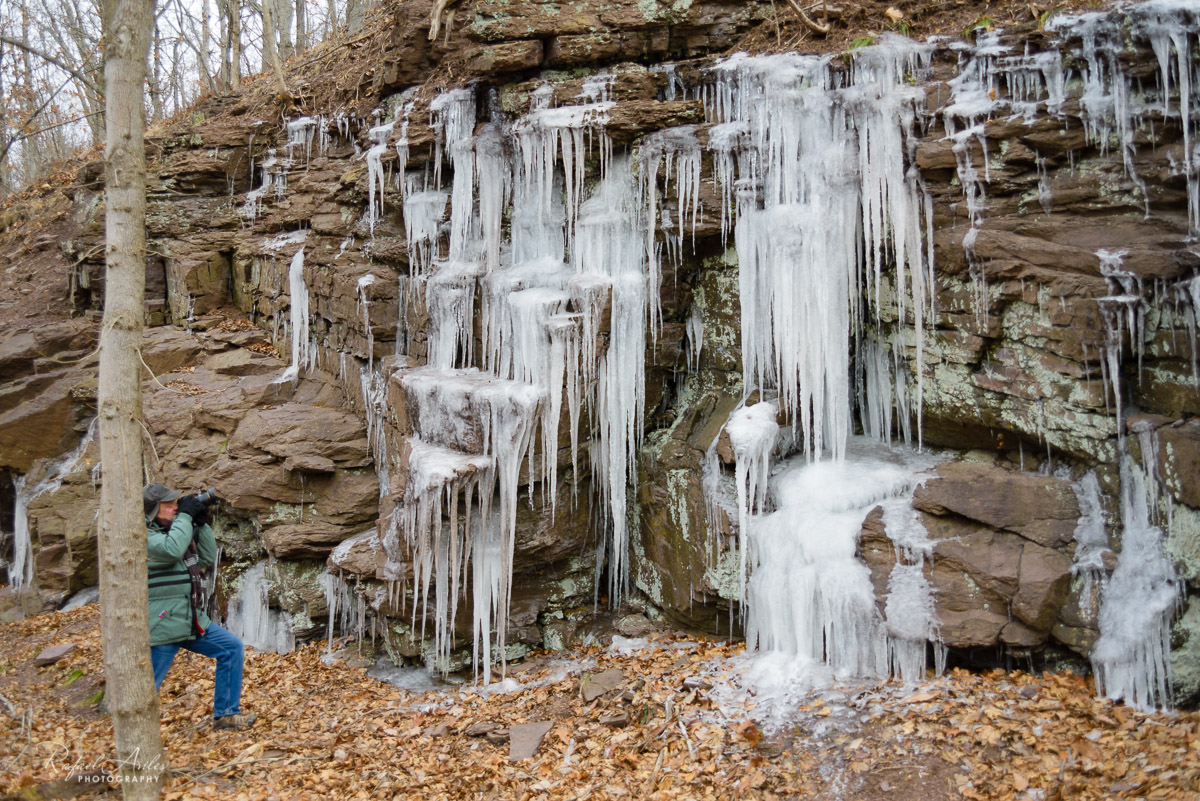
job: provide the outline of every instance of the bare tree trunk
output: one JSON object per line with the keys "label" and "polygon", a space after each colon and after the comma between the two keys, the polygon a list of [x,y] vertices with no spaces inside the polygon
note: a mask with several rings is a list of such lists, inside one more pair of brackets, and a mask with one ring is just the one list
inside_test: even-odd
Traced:
{"label": "bare tree trunk", "polygon": [[107,0],[102,7],[105,35],[106,141],[106,273],[105,306],[101,333],[98,400],[103,477],[99,526],[101,605],[101,627],[108,705],[113,717],[119,774],[126,799],[158,799],[165,776],[159,718],[159,699],[153,683],[149,643],[146,532],[140,499],[143,475],[141,424],[140,350],[144,320],[145,246],[145,174],[143,86],[155,0]]}
{"label": "bare tree trunk", "polygon": [[328,39],[338,27],[338,18],[337,13],[336,0],[327,0],[327,8],[326,29],[323,38]]}
{"label": "bare tree trunk", "polygon": [[293,11],[291,0],[264,0],[272,5],[273,20],[277,35],[279,60],[285,62],[296,53],[291,34]]}
{"label": "bare tree trunk", "polygon": [[[6,112],[6,103],[0,101],[0,201],[9,194],[8,163],[8,152],[10,146],[8,124]],[[6,97],[4,79],[4,47],[0,43],[0,98]]]}
{"label": "bare tree trunk", "polygon": [[230,88],[235,91],[241,88],[241,67],[242,47],[241,36],[242,32],[241,19],[241,0],[227,0],[230,14],[230,29],[231,33],[230,48],[230,54],[232,66],[232,71],[230,77]]}
{"label": "bare tree trunk", "polygon": [[273,72],[277,85],[277,89],[280,99],[287,105],[291,105],[294,99],[287,87],[282,68],[278,50],[276,46],[272,8],[273,0],[261,0],[263,23],[263,50],[264,72],[269,66]]}
{"label": "bare tree trunk", "polygon": [[296,53],[304,53],[308,48],[307,11],[305,0],[295,0],[296,38]]}
{"label": "bare tree trunk", "polygon": [[152,49],[153,57],[151,61],[152,66],[147,83],[151,104],[151,120],[156,121],[165,118],[163,97],[164,91],[162,79],[163,60],[161,50],[162,39],[160,25],[154,19],[152,37]]}
{"label": "bare tree trunk", "polygon": [[200,41],[197,54],[197,63],[207,90],[212,94],[217,94],[216,87],[213,80],[212,73],[208,58],[211,35],[209,0],[201,0],[201,30]]}
{"label": "bare tree trunk", "polygon": [[220,83],[224,91],[234,91],[240,88],[241,29],[240,22],[240,0],[216,0],[221,24],[221,52]]}
{"label": "bare tree trunk", "polygon": [[368,0],[347,0],[346,5],[346,24],[348,31],[355,32],[361,29],[365,22],[368,5]]}

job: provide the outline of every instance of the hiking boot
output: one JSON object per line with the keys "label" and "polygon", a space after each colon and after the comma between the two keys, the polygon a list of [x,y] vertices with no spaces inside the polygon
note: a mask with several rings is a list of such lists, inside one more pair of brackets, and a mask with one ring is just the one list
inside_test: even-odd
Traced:
{"label": "hiking boot", "polygon": [[224,716],[214,719],[213,728],[215,730],[229,729],[238,730],[246,729],[254,724],[258,716],[254,713],[240,713]]}

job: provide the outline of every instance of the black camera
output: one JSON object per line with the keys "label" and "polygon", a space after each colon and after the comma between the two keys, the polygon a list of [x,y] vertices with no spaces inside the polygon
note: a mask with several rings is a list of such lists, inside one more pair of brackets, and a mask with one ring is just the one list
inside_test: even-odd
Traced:
{"label": "black camera", "polygon": [[216,490],[211,488],[199,493],[194,496],[197,501],[207,506],[217,499]]}

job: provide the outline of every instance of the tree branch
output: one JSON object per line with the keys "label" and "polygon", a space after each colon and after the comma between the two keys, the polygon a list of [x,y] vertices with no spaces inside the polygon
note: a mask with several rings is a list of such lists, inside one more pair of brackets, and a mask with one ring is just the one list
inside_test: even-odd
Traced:
{"label": "tree branch", "polygon": [[56,58],[19,40],[0,34],[0,41],[19,48],[69,73],[77,79],[97,97],[103,97],[103,91],[87,76]]}
{"label": "tree branch", "polygon": [[787,0],[800,17],[803,24],[810,30],[815,33],[822,35],[827,35],[830,31],[829,24],[821,25],[812,20],[796,0]]}

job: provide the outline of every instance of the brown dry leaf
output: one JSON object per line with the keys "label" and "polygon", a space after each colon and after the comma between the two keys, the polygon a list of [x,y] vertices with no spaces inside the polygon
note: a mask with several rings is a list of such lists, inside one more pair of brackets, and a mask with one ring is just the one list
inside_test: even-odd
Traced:
{"label": "brown dry leaf", "polygon": [[1012,783],[1013,787],[1017,792],[1021,792],[1027,789],[1029,785],[1028,778],[1023,773],[1015,772],[1012,777]]}
{"label": "brown dry leaf", "polygon": [[885,16],[893,23],[897,23],[904,18],[904,13],[896,7],[892,6],[885,11]]}

